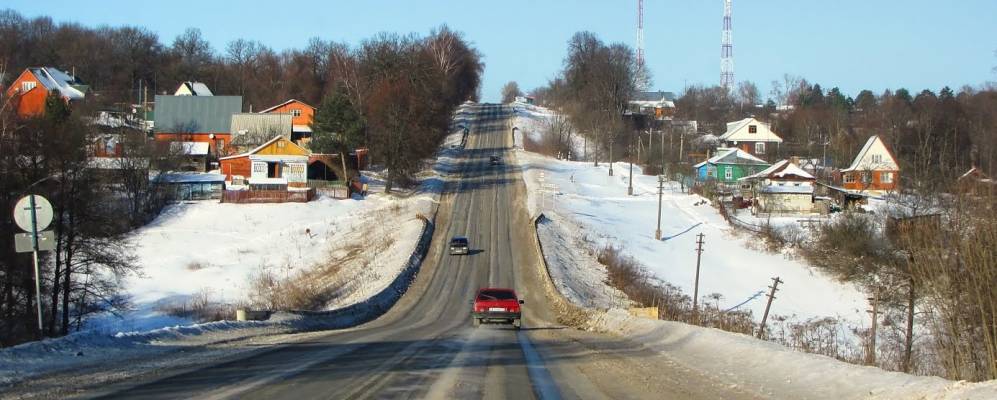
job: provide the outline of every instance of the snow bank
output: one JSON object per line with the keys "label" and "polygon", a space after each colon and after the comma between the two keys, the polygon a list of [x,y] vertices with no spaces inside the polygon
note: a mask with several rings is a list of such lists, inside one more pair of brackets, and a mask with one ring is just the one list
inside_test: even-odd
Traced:
{"label": "snow bank", "polygon": [[590,322],[589,329],[620,335],[638,341],[653,350],[687,367],[741,386],[751,388],[778,398],[809,398],[834,399],[857,398],[882,399],[997,399],[997,381],[977,383],[957,382],[935,377],[925,377],[885,371],[878,368],[853,365],[822,356],[797,352],[774,343],[758,340],[748,336],[674,322],[633,318],[621,309],[596,315]]}

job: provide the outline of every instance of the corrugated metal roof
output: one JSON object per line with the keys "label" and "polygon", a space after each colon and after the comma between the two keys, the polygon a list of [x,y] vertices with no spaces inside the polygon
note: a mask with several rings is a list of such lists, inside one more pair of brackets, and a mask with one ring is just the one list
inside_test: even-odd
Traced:
{"label": "corrugated metal roof", "polygon": [[179,132],[192,133],[230,133],[232,115],[242,111],[242,96],[180,96],[158,95],[155,98],[155,132],[175,133]]}
{"label": "corrugated metal roof", "polygon": [[292,129],[292,115],[288,113],[271,113],[267,114],[247,113],[241,113],[232,115],[230,132],[233,134],[232,144],[243,146],[257,146],[270,140],[277,136],[291,137]]}

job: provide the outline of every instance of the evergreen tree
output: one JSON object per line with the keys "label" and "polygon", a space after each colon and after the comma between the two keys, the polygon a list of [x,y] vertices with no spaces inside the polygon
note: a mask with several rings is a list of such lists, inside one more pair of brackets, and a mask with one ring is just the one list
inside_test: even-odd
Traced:
{"label": "evergreen tree", "polygon": [[338,89],[331,94],[325,97],[316,112],[312,126],[313,134],[310,146],[312,150],[320,153],[337,154],[344,156],[357,147],[364,144],[364,135],[366,128],[366,122],[362,116],[351,103],[348,96],[344,90]]}

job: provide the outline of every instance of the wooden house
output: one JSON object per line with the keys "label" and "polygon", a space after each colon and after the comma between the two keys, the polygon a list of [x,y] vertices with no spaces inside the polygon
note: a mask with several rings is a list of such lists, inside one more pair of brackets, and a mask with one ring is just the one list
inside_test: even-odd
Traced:
{"label": "wooden house", "polygon": [[815,177],[800,167],[796,160],[782,160],[760,172],[742,179],[747,182],[751,182],[755,201],[755,211],[762,213],[777,213],[786,214],[811,213],[814,209],[814,200]]}
{"label": "wooden house", "polygon": [[292,118],[291,124],[291,135],[288,137],[294,142],[300,144],[307,144],[311,137],[312,131],[311,126],[314,121],[315,108],[299,100],[291,99],[282,103],[259,112],[261,114],[290,114]]}
{"label": "wooden house", "polygon": [[306,149],[294,143],[282,136],[276,136],[267,142],[249,151],[236,155],[220,158],[221,172],[226,176],[226,180],[236,185],[242,184],[256,190],[286,190],[290,188],[302,188],[307,186],[307,174],[308,164],[311,153]]}
{"label": "wooden house", "polygon": [[32,67],[24,70],[12,83],[7,89],[6,96],[14,101],[14,111],[22,118],[41,115],[45,110],[45,101],[50,92],[55,92],[67,103],[83,100],[89,87],[81,82],[77,77],[53,67]]}
{"label": "wooden house", "polygon": [[210,151],[213,155],[218,156],[227,154],[231,136],[231,121],[232,115],[241,112],[242,104],[242,96],[179,96],[157,95],[155,99],[156,109],[154,126],[155,140],[161,142],[168,142],[179,141],[208,143]]}
{"label": "wooden house", "polygon": [[231,139],[229,153],[234,154],[243,153],[253,149],[269,141],[278,135],[290,139],[293,135],[292,125],[293,117],[291,113],[271,113],[267,114],[251,113],[238,113],[231,116]]}
{"label": "wooden house", "polygon": [[733,184],[737,183],[739,179],[759,172],[770,166],[766,161],[752,155],[738,148],[722,148],[718,150],[716,155],[704,161],[693,166],[695,170],[697,181],[702,182],[714,181],[720,183],[729,184]]}
{"label": "wooden house", "polygon": [[969,170],[958,178],[956,182],[956,189],[958,193],[974,196],[985,196],[992,195],[997,192],[997,181],[991,178],[979,168],[974,166]]}
{"label": "wooden house", "polygon": [[835,183],[844,189],[875,194],[896,191],[899,187],[899,175],[900,169],[896,159],[878,136],[872,136],[866,142],[849,167],[835,172],[834,177]]}
{"label": "wooden house", "polygon": [[771,130],[769,124],[759,121],[754,118],[745,118],[743,120],[727,123],[727,131],[719,138],[723,145],[729,147],[734,147],[754,156],[763,158],[777,153],[778,147],[783,141],[781,137]]}

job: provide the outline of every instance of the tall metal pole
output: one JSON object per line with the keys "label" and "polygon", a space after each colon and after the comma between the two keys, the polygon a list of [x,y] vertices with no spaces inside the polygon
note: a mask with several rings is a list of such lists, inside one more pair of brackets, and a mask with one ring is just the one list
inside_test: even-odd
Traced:
{"label": "tall metal pole", "polygon": [[662,232],[660,227],[661,223],[662,195],[663,197],[663,184],[665,179],[664,175],[659,175],[659,204],[657,216],[657,228],[655,234],[656,240],[661,240]]}
{"label": "tall metal pole", "polygon": [[36,300],[38,323],[39,335],[43,335],[43,326],[42,309],[40,291],[40,275],[38,257],[38,242],[37,221],[36,212],[35,195],[29,195],[29,205],[31,209],[31,224],[33,263],[35,278],[36,296]]}

